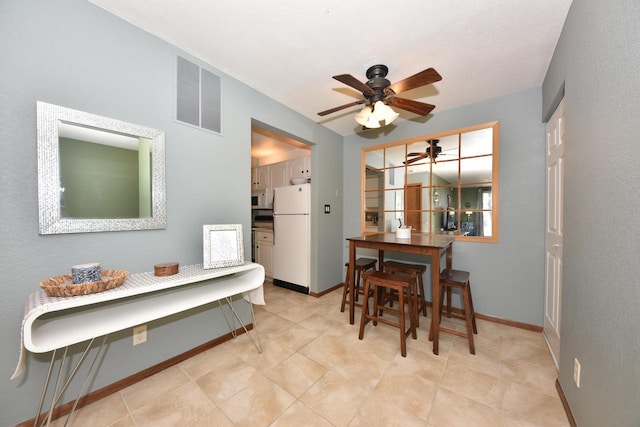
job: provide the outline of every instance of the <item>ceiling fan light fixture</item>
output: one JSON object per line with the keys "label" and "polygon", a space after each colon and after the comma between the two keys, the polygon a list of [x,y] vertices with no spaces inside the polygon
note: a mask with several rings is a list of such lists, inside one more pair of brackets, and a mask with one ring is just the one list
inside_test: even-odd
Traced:
{"label": "ceiling fan light fixture", "polygon": [[399,113],[396,112],[390,108],[390,109],[392,112],[392,114],[388,116],[385,120],[385,124],[388,125],[392,123],[393,121],[399,117]]}
{"label": "ceiling fan light fixture", "polygon": [[[377,128],[391,124],[399,115],[391,106],[423,116],[427,116],[435,107],[434,105],[395,96],[398,94],[443,80],[439,73],[431,67],[393,84],[386,77],[389,70],[386,65],[378,64],[367,69],[366,74],[367,79],[366,83],[349,74],[341,74],[333,76],[334,79],[361,92],[364,99],[319,112],[318,116],[324,116],[360,104],[368,105],[354,117],[358,123],[367,128]],[[371,119],[371,115],[375,115],[375,119]]]}
{"label": "ceiling fan light fixture", "polygon": [[368,119],[366,123],[365,127],[373,129],[374,128],[379,128],[382,126],[380,121],[377,120],[373,114],[371,114]]}
{"label": "ceiling fan light fixture", "polygon": [[366,105],[360,112],[356,114],[355,119],[359,124],[367,128],[378,128],[381,126],[379,122],[372,112],[372,108]]}
{"label": "ceiling fan light fixture", "polygon": [[399,115],[398,113],[394,111],[391,107],[385,104],[381,101],[376,101],[373,106],[373,114],[378,121],[383,122],[387,125],[393,122]]}
{"label": "ceiling fan light fixture", "polygon": [[355,117],[356,122],[363,126],[366,126],[368,120],[371,114],[371,108],[367,106],[366,106],[356,114]]}

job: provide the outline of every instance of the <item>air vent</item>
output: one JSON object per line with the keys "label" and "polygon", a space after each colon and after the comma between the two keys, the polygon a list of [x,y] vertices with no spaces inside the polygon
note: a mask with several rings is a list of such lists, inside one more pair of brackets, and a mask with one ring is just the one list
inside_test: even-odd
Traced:
{"label": "air vent", "polygon": [[176,120],[217,133],[221,133],[221,88],[220,77],[181,57],[177,57],[177,97]]}

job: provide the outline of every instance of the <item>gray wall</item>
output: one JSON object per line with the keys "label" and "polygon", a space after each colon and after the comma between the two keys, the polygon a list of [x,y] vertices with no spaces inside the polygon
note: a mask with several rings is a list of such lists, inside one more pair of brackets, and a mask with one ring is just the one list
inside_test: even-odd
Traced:
{"label": "gray wall", "polygon": [[[640,323],[640,262],[640,235],[633,225],[634,217],[640,210],[640,145],[638,141],[640,134],[640,50],[639,40],[640,4],[635,0],[608,2],[574,0],[543,86],[543,116],[548,117],[553,111],[558,92],[563,85],[565,89],[566,138],[565,161],[563,284],[561,320],[560,382],[579,426],[640,426],[640,341],[638,330]],[[577,389],[572,378],[574,357],[581,362],[581,385]]]}
{"label": "gray wall", "polygon": [[[344,151],[345,237],[360,234],[360,172],[361,148],[497,120],[500,120],[500,150],[499,243],[456,242],[453,247],[453,267],[470,271],[473,285],[474,306],[477,312],[497,317],[538,325],[543,325],[544,267],[545,158],[545,130],[540,118],[541,88],[527,90],[455,109],[436,113],[423,123],[413,122],[388,132],[388,128],[378,136],[371,130],[363,136],[355,135],[345,138]],[[430,273],[425,274],[425,284],[430,284]],[[348,256],[347,246],[343,244],[345,260]],[[412,257],[416,262],[421,259]]]}
{"label": "gray wall", "polygon": [[[250,221],[250,146],[252,118],[312,143],[313,193],[312,246],[312,291],[319,292],[342,282],[342,255],[334,249],[342,244],[342,138],[224,74],[177,49],[82,0],[39,1],[31,0],[3,0],[0,4],[0,100],[0,196],[0,268],[4,277],[0,302],[0,367],[0,425],[11,425],[33,417],[49,355],[30,355],[27,360],[27,373],[17,380],[9,381],[17,362],[24,302],[43,279],[67,273],[72,264],[97,261],[105,268],[117,268],[135,272],[153,271],[153,264],[176,261],[183,265],[202,263],[202,224],[241,223],[248,232]],[[36,104],[38,100],[166,131],[167,230],[39,236],[38,229],[36,133]],[[208,307],[149,324],[148,343],[132,348],[130,330],[112,336],[99,375],[91,385],[93,391],[226,333],[226,325],[218,310]],[[182,55],[222,77],[222,135],[218,135],[174,122],[176,55]],[[250,234],[245,232],[245,257],[250,256]],[[331,203],[332,214],[322,214],[322,204]],[[71,400],[69,392],[62,401]]]}

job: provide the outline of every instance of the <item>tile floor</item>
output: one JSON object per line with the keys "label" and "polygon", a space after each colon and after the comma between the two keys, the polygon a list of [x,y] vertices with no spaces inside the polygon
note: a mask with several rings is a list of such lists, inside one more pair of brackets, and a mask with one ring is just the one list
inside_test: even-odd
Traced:
{"label": "tile floor", "polygon": [[[422,317],[417,340],[408,340],[407,358],[400,357],[398,330],[383,325],[367,325],[363,341],[358,340],[358,325],[349,325],[347,312],[340,314],[341,289],[317,299],[274,286],[269,281],[265,285],[266,306],[256,307],[257,326],[264,351],[260,354],[244,334],[77,411],[69,425],[94,427],[161,426],[368,426],[464,426],[569,426],[555,387],[556,371],[541,334],[485,321],[479,320],[475,356],[469,354],[466,339],[442,334],[439,356],[433,355],[428,337],[428,321]],[[463,327],[462,321],[444,319],[455,327]],[[65,418],[54,421],[53,425],[62,426]]]}

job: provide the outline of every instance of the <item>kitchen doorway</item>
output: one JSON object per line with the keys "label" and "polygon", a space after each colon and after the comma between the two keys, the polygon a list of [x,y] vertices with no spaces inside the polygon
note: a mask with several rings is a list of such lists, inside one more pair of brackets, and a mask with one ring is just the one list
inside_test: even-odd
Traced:
{"label": "kitchen doorway", "polygon": [[252,261],[262,265],[265,270],[265,276],[269,279],[277,279],[275,267],[282,264],[278,257],[283,250],[284,240],[277,237],[285,237],[276,233],[275,214],[275,207],[276,191],[283,193],[284,189],[296,184],[311,183],[311,144],[303,142],[295,137],[253,120],[251,127],[251,168],[250,172],[251,180],[251,232]]}

